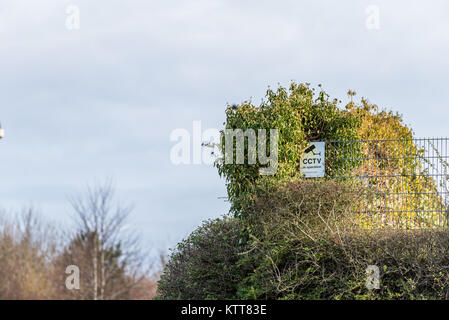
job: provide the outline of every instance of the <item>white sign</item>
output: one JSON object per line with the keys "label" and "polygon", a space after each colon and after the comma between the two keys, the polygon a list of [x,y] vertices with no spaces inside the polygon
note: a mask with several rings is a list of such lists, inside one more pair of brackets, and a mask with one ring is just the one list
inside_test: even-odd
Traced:
{"label": "white sign", "polygon": [[307,148],[303,152],[300,159],[300,174],[305,177],[324,177],[325,171],[325,142],[311,142]]}

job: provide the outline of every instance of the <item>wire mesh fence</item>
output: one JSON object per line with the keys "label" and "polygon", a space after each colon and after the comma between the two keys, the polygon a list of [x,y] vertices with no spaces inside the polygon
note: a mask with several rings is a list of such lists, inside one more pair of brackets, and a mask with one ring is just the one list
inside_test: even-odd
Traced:
{"label": "wire mesh fence", "polygon": [[411,230],[416,229],[427,229],[442,228],[448,226],[449,203],[448,158],[448,138],[426,138],[422,139],[394,140],[372,140],[332,141],[327,144],[326,157],[326,177],[366,186],[368,190],[366,200],[357,204],[362,226],[369,229],[388,228]]}

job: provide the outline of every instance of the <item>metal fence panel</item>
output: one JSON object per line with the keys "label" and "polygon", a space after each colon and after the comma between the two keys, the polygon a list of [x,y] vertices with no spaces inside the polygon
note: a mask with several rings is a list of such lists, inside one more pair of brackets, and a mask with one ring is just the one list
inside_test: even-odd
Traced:
{"label": "metal fence panel", "polygon": [[366,186],[372,197],[363,203],[358,204],[361,223],[366,228],[389,228],[410,230],[415,229],[430,229],[446,227],[448,223],[449,186],[448,179],[448,138],[426,138],[422,139],[394,140],[372,140],[332,141],[328,143],[326,154],[326,177]]}

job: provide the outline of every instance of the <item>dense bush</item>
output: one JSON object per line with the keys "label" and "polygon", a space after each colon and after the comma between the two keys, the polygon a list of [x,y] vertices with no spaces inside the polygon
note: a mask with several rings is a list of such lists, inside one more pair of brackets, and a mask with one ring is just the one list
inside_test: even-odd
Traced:
{"label": "dense bush", "polygon": [[[322,90],[318,93],[307,84],[297,84],[293,82],[288,89],[280,87],[276,90],[268,89],[265,100],[259,107],[248,101],[234,107],[228,106],[226,113],[225,129],[277,129],[279,134],[278,145],[278,168],[274,175],[263,176],[259,174],[259,169],[264,166],[258,162],[254,165],[249,165],[247,161],[242,165],[228,164],[217,162],[218,173],[226,179],[228,197],[232,205],[231,210],[235,215],[242,218],[246,217],[245,208],[252,204],[253,196],[269,185],[299,177],[298,160],[310,141],[319,141],[337,139],[355,139],[357,135],[357,130],[360,126],[360,119],[352,111],[339,109],[337,99],[330,100],[326,92]],[[224,155],[226,150],[225,138],[223,135],[221,147]]]}
{"label": "dense bush", "polygon": [[[340,242],[341,235],[355,233],[359,226],[357,217],[352,209],[362,199],[362,195],[365,191],[359,188],[348,184],[329,181],[304,180],[286,183],[274,190],[268,190],[256,200],[253,210],[248,221],[251,226],[251,251],[258,255],[257,266],[254,273],[250,275],[245,280],[239,291],[242,298],[256,299],[293,298],[318,298],[322,296],[321,291],[327,290],[321,286],[334,288],[336,284],[332,285],[333,281],[325,271],[328,267],[330,274],[334,274],[338,277],[346,276],[345,272],[339,272],[342,266],[336,263],[334,255],[339,256],[343,253],[332,251],[329,247],[331,243]],[[254,257],[247,257],[249,263],[254,263]],[[327,278],[326,283],[321,283],[323,277]]]}
{"label": "dense bush", "polygon": [[[254,254],[259,254],[258,267],[240,284],[239,293],[241,298],[262,299],[445,299],[449,298],[449,231],[404,231],[392,230],[376,231],[362,230],[359,226],[357,214],[352,209],[363,197],[364,190],[332,181],[318,182],[305,181],[301,183],[288,183],[274,193],[268,193],[257,200],[255,211],[252,216],[253,236],[251,243],[253,256],[246,259],[254,264]],[[367,275],[366,270],[369,265],[376,265],[380,270],[381,283],[379,290],[368,290],[366,286]]]}
{"label": "dense bush", "polygon": [[[430,231],[366,230],[360,228],[359,217],[352,208],[371,195],[369,191],[350,185],[333,181],[318,181],[307,180],[300,182],[289,182],[268,190],[255,200],[254,210],[247,221],[252,227],[250,237],[245,246],[239,240],[242,224],[238,218],[224,218],[206,222],[195,231],[174,250],[159,283],[159,297],[163,299],[385,299],[449,299],[449,231]],[[370,290],[366,287],[367,269],[372,264],[380,269],[380,289]]]}
{"label": "dense bush", "polygon": [[240,255],[246,250],[246,246],[239,241],[241,232],[241,222],[235,218],[225,217],[220,219],[206,221],[186,239],[180,243],[173,251],[158,284],[158,295],[160,299],[229,299],[236,298],[238,284],[244,277],[247,271],[245,267],[239,265]]}

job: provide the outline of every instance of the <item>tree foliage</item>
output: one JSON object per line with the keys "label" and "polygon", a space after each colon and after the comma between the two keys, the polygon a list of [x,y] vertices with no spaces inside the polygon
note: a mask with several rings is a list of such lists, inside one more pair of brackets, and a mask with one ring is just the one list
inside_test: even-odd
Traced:
{"label": "tree foliage", "polygon": [[[278,168],[275,174],[271,176],[260,176],[259,171],[261,165],[258,161],[255,165],[244,164],[240,165],[220,163],[216,164],[219,174],[226,179],[228,197],[232,205],[231,210],[235,215],[245,217],[244,209],[252,202],[259,189],[279,182],[300,178],[298,168],[298,160],[309,141],[341,139],[356,139],[360,121],[353,113],[346,110],[341,110],[336,99],[330,100],[329,96],[323,89],[317,93],[307,84],[297,84],[293,82],[288,89],[281,86],[276,90],[269,89],[266,94],[266,98],[259,107],[249,102],[245,102],[235,107],[227,106],[226,115],[225,129],[277,129],[279,134]],[[221,145],[222,153],[225,153],[225,140],[223,136]]]}

